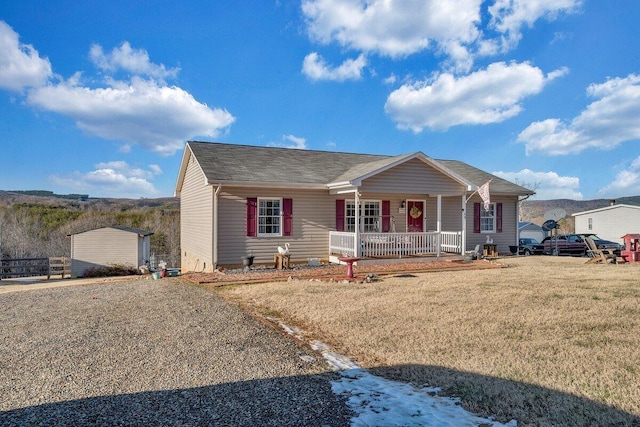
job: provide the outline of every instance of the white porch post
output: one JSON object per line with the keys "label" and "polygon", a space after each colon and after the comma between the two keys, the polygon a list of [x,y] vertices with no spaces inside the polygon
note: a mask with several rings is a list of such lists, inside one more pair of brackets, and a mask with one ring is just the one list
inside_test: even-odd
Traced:
{"label": "white porch post", "polygon": [[442,237],[441,233],[442,229],[441,224],[441,214],[442,202],[442,198],[441,194],[437,194],[437,221],[436,226],[437,236],[436,241],[437,245],[436,250],[436,256],[439,257],[441,256],[441,245]]}
{"label": "white porch post", "polygon": [[357,190],[354,192],[355,210],[355,228],[354,251],[354,257],[360,257],[360,205],[359,194]]}
{"label": "white porch post", "polygon": [[467,198],[466,191],[462,196],[462,225],[461,248],[461,255],[464,255],[466,248],[467,233],[466,228],[466,222],[467,224],[466,217],[466,212]]}

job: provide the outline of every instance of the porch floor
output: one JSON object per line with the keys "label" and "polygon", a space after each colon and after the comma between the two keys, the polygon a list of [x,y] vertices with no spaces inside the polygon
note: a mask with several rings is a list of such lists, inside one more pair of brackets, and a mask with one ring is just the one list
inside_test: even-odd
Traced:
{"label": "porch floor", "polygon": [[[464,259],[463,255],[458,254],[441,252],[440,258],[434,254],[423,254],[413,255],[391,256],[363,257],[353,265],[366,265],[387,264],[413,262],[451,261],[459,261]],[[343,255],[330,255],[329,260],[331,263],[340,264],[345,264],[337,259]]]}

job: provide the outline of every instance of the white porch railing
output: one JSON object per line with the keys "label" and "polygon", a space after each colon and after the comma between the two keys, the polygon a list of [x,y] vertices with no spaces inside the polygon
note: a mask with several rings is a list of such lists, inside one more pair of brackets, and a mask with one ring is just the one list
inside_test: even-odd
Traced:
{"label": "white porch railing", "polygon": [[[368,258],[387,257],[398,257],[428,255],[439,254],[438,245],[440,245],[440,252],[447,252],[461,254],[462,233],[458,232],[388,233],[360,233],[360,257]],[[330,231],[330,237],[329,250],[331,255],[354,256],[355,233],[347,232],[338,232]]]}
{"label": "white porch railing", "polygon": [[332,254],[344,256],[355,256],[355,233],[348,232],[344,232],[330,231],[329,248],[329,253]]}

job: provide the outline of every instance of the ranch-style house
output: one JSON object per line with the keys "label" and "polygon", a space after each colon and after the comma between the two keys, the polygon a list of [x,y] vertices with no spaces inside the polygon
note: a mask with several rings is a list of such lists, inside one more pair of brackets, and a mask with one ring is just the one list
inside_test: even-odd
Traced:
{"label": "ranch-style house", "polygon": [[[192,141],[187,143],[182,158],[175,193],[180,198],[181,220],[181,265],[183,271],[211,272],[217,267],[242,265],[242,257],[253,256],[256,264],[272,263],[278,247],[289,243],[291,263],[306,262],[312,258],[335,262],[342,256],[358,257],[364,262],[435,258],[450,254],[464,254],[491,239],[499,252],[509,252],[509,245],[517,245],[518,235],[519,199],[534,192],[457,160],[436,160],[420,152],[392,156],[266,147]],[[487,210],[476,190],[489,181],[491,200]]]}

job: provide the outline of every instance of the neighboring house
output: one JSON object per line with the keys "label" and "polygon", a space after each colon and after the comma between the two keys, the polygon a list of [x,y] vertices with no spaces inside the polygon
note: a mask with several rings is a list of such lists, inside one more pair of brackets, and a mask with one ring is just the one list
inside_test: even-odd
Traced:
{"label": "neighboring house", "polygon": [[541,226],[530,222],[519,222],[519,238],[533,238],[540,242],[547,236],[547,233],[543,230]]}
{"label": "neighboring house", "polygon": [[133,228],[121,226],[100,228],[78,233],[70,234],[71,240],[71,275],[78,277],[82,277],[87,269],[102,268],[117,265],[136,268],[148,262],[150,254],[150,236],[154,233]]}
{"label": "neighboring house", "polygon": [[603,239],[619,243],[623,243],[621,236],[632,233],[640,233],[640,206],[620,204],[612,204],[612,205],[598,209],[574,213],[575,229],[575,233],[594,233]]}
{"label": "neighboring house", "polygon": [[[175,193],[180,198],[181,220],[181,265],[183,271],[211,271],[221,265],[239,265],[243,256],[254,255],[256,264],[272,262],[278,247],[290,242],[292,263],[317,258],[336,262],[339,256],[356,256],[368,260],[440,255],[444,252],[461,254],[492,239],[499,252],[509,252],[508,246],[517,244],[518,197],[532,195],[531,191],[459,161],[433,159],[420,152],[394,156],[359,154],[200,142],[187,142],[181,163]],[[491,204],[486,212],[476,190],[490,179]]]}

